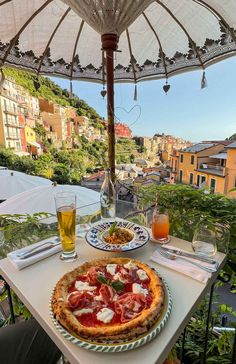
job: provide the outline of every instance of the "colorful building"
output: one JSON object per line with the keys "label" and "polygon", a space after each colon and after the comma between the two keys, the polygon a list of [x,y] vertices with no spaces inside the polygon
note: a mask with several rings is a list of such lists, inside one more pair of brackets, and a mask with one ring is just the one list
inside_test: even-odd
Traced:
{"label": "colorful building", "polygon": [[28,125],[25,125],[24,132],[25,130],[25,138],[27,147],[27,151],[33,156],[36,157],[42,153],[41,145],[36,141],[36,134],[34,130]]}
{"label": "colorful building", "polygon": [[230,190],[236,187],[236,142],[232,143],[224,141],[215,142],[205,142],[196,144],[184,150],[179,151],[179,155],[171,155],[171,164],[172,172],[175,173],[175,180],[181,183],[192,185],[194,185],[200,188],[207,187],[214,193],[218,193],[225,194],[232,197],[236,197],[236,192]]}
{"label": "colorful building", "polygon": [[227,146],[226,149],[227,153],[226,168],[227,177],[226,179],[225,190],[228,196],[232,197],[236,198],[236,191],[232,191],[232,189],[236,189],[236,141]]}
{"label": "colorful building", "polygon": [[4,83],[1,89],[0,100],[0,145],[5,147],[14,149],[16,151],[21,151],[22,147],[21,146],[21,137],[20,132],[21,126],[19,122],[18,113],[17,91],[15,82],[9,79],[4,81]]}
{"label": "colorful building", "polygon": [[114,127],[115,129],[115,136],[118,138],[122,137],[127,138],[132,138],[132,132],[130,128],[125,124],[121,123],[115,123]]}

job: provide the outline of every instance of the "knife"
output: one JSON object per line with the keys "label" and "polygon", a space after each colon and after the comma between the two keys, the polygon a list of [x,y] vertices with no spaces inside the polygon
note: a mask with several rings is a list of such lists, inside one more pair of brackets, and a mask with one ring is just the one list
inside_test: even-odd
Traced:
{"label": "knife", "polygon": [[168,248],[160,247],[160,249],[161,249],[179,256],[188,257],[194,259],[211,264],[218,264],[218,262],[217,261],[210,258],[209,258],[194,254],[195,253],[184,252],[177,249]]}
{"label": "knife", "polygon": [[31,257],[47,250],[51,249],[56,246],[60,244],[60,242],[57,243],[53,244],[55,245],[50,245],[50,244],[37,249],[37,250],[32,251],[28,253],[26,253],[23,255],[17,258],[21,259],[25,259]]}

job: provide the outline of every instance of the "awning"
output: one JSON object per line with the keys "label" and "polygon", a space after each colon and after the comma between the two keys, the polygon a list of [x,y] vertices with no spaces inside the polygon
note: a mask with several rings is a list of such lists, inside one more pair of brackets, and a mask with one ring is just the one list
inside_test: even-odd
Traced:
{"label": "awning", "polygon": [[38,148],[41,148],[41,145],[39,143],[35,142],[28,142],[28,144],[31,144],[29,145],[34,146]]}
{"label": "awning", "polygon": [[227,153],[218,153],[220,154],[216,154],[209,157],[211,158],[218,159],[222,159],[226,160],[227,158]]}

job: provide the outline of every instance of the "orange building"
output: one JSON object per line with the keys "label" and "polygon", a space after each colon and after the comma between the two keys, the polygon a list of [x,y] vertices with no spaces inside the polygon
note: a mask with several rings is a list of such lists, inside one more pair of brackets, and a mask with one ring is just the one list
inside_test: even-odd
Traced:
{"label": "orange building", "polygon": [[171,157],[171,162],[172,172],[176,172],[176,181],[186,184],[209,188],[212,192],[217,193],[225,194],[231,197],[236,197],[236,192],[230,190],[236,187],[236,142],[232,143],[228,142],[218,142],[215,141],[211,143],[203,142],[205,143],[199,143],[179,152],[179,156],[176,155]]}

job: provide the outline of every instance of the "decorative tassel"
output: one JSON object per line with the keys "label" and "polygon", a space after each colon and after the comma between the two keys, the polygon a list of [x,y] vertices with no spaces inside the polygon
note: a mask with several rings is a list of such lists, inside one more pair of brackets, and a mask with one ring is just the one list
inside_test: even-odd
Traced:
{"label": "decorative tassel", "polygon": [[163,87],[163,89],[167,96],[167,94],[170,88],[170,85],[168,84],[168,80],[166,80],[166,83]]}
{"label": "decorative tassel", "polygon": [[135,82],[134,95],[134,99],[133,97],[134,101],[137,101],[137,85]]}
{"label": "decorative tassel", "polygon": [[0,85],[0,89],[1,89],[4,83],[5,79],[5,75],[2,69],[0,70],[1,76]]}
{"label": "decorative tassel", "polygon": [[201,81],[201,89],[203,89],[207,87],[208,86],[207,81],[205,74],[205,71],[203,71],[203,73]]}
{"label": "decorative tassel", "polygon": [[107,91],[105,89],[104,85],[103,87],[103,90],[100,92],[102,97],[103,97],[104,100],[105,95],[106,97]]}
{"label": "decorative tassel", "polygon": [[73,89],[72,80],[70,80],[70,93],[69,97],[72,98],[73,96]]}

